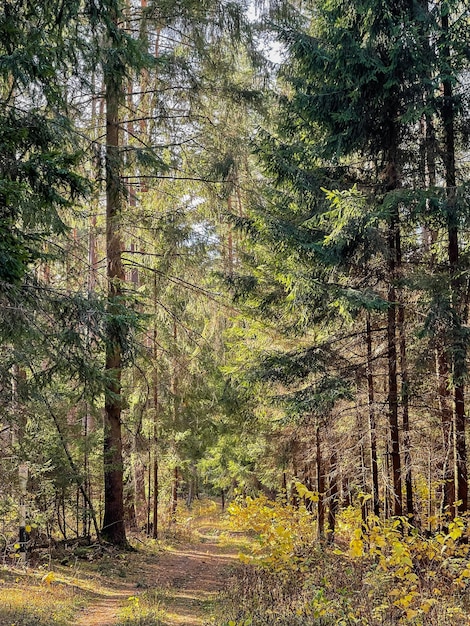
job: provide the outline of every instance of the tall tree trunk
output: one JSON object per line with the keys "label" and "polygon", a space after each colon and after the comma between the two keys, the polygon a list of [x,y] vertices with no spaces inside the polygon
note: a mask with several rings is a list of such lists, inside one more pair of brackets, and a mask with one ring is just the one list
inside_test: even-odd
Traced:
{"label": "tall tree trunk", "polygon": [[[396,283],[399,270],[399,261],[401,254],[400,222],[398,206],[394,204],[390,211],[388,227],[388,289],[387,298],[388,302],[387,321],[387,350],[388,372],[388,410],[391,447],[391,453],[393,496],[393,515],[401,516],[403,512],[402,499],[402,483],[398,417],[399,399],[398,393],[397,356],[397,319],[398,307]],[[398,186],[397,159],[397,146],[396,129],[391,125],[395,122],[391,119],[390,138],[390,146],[387,163],[384,173],[385,188],[387,192],[395,190]],[[392,112],[395,107],[391,107]]]}
{"label": "tall tree trunk", "polygon": [[[357,381],[356,386],[356,430],[357,434],[360,459],[361,479],[360,492],[365,495],[368,491],[368,482],[367,477],[368,473],[368,469],[366,461],[366,457],[364,437],[364,432],[362,416],[359,404],[359,386]],[[363,497],[361,500],[361,513],[364,524],[366,522],[368,515],[368,499]]]}
{"label": "tall tree trunk", "polygon": [[[387,326],[388,362],[388,368],[389,388],[388,392],[390,439],[391,437],[391,453],[393,496],[393,515],[397,516],[401,516],[403,511],[402,506],[402,491],[401,468],[399,436],[398,411],[397,357],[396,340],[396,327],[397,323],[396,316],[396,290],[392,283],[388,291],[388,300],[389,304]],[[394,238],[391,234],[390,239]]]}
{"label": "tall tree trunk", "polygon": [[448,512],[455,516],[454,505],[456,499],[453,455],[453,413],[451,403],[451,395],[449,387],[450,379],[448,360],[445,354],[444,347],[440,346],[436,351],[436,370],[438,393],[439,412],[441,419],[441,426],[443,458],[441,465],[442,469],[443,491],[442,495],[441,512],[443,513]]}
{"label": "tall tree trunk", "polygon": [[22,406],[19,399],[21,387],[25,385],[26,379],[26,372],[15,364],[12,369],[11,387],[12,410],[14,417],[14,422],[11,431],[11,439],[12,449],[18,448],[20,456],[18,468],[19,495],[18,514],[18,536],[19,550],[24,560],[26,559],[26,546],[28,538],[26,529],[28,486],[28,479],[29,471],[28,464],[21,459],[23,455],[23,442],[26,425],[26,417]]}
{"label": "tall tree trunk", "polygon": [[153,425],[153,517],[153,531],[152,535],[154,539],[158,539],[159,527],[159,453],[158,449],[159,437],[158,427],[159,413],[159,395],[157,362],[158,356],[156,316],[157,312],[157,276],[154,272],[153,287],[153,300],[154,314],[155,318],[153,332],[153,356],[154,362],[153,385],[154,416]]}
{"label": "tall tree trunk", "polygon": [[406,506],[407,514],[410,521],[412,521],[414,514],[411,453],[410,436],[409,411],[409,380],[406,347],[405,310],[402,298],[400,298],[400,302],[398,310],[398,321],[400,352],[401,388],[402,417],[403,431],[403,447],[405,470],[404,474],[405,480]]}
{"label": "tall tree trunk", "polygon": [[367,367],[368,397],[369,421],[370,453],[371,459],[372,489],[372,501],[373,511],[376,516],[380,516],[379,481],[379,477],[377,453],[377,439],[375,409],[375,401],[374,384],[372,360],[372,336],[370,316],[368,312],[366,322]]}
{"label": "tall tree trunk", "polygon": [[[442,513],[447,512],[455,516],[454,505],[456,500],[454,468],[453,457],[454,459],[453,444],[454,439],[453,430],[453,412],[451,404],[450,371],[449,355],[446,349],[446,336],[441,332],[435,339],[436,352],[435,356],[436,362],[436,374],[439,412],[441,425],[442,441],[442,460],[439,465],[443,482],[442,497],[440,508]],[[433,189],[436,185],[436,135],[433,121],[430,115],[426,115],[424,119],[424,164],[423,181],[425,189]],[[426,239],[426,244],[430,250],[432,245],[436,240],[436,233],[431,230]],[[431,269],[436,265],[435,255],[431,252]],[[428,100],[433,96],[429,93]]]}
{"label": "tall tree trunk", "polygon": [[105,368],[107,379],[105,391],[104,430],[104,514],[102,534],[105,539],[114,545],[123,545],[127,543],[125,530],[123,494],[123,466],[121,420],[122,401],[121,392],[122,358],[120,338],[117,317],[123,296],[122,285],[125,279],[121,256],[120,221],[122,205],[121,176],[121,159],[119,145],[119,106],[122,90],[122,77],[107,70],[105,74],[106,120],[106,240],[108,317]]}
{"label": "tall tree trunk", "polygon": [[442,8],[442,23],[443,43],[442,48],[443,72],[446,77],[443,81],[443,94],[442,115],[444,134],[444,160],[447,203],[448,255],[450,278],[453,321],[452,336],[452,354],[454,397],[454,436],[456,493],[458,500],[458,511],[465,512],[468,508],[467,459],[466,447],[465,426],[466,422],[465,414],[464,382],[466,371],[466,345],[462,330],[462,283],[459,273],[459,244],[458,240],[459,222],[457,202],[456,184],[455,143],[455,114],[451,73],[451,54],[448,40],[449,32],[449,8],[445,1]]}

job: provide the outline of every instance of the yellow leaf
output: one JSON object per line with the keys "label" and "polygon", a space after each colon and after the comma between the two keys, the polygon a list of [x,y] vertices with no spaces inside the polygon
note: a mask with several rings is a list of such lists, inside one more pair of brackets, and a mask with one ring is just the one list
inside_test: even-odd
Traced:
{"label": "yellow leaf", "polygon": [[54,572],[47,572],[42,578],[42,582],[48,585],[49,585],[55,580],[55,576]]}
{"label": "yellow leaf", "polygon": [[462,529],[458,528],[454,528],[449,532],[449,536],[455,541],[457,539],[461,537],[462,533]]}
{"label": "yellow leaf", "polygon": [[31,533],[32,527],[30,525],[26,525],[25,530],[27,533]]}
{"label": "yellow leaf", "polygon": [[356,538],[351,540],[350,545],[350,550],[351,556],[355,557],[359,557],[363,556],[364,552],[364,544],[362,540]]}
{"label": "yellow leaf", "polygon": [[437,604],[437,600],[436,600],[432,598],[428,598],[422,602],[420,609],[426,614],[429,612],[433,605]]}
{"label": "yellow leaf", "polygon": [[409,621],[410,620],[417,616],[420,613],[416,610],[412,609],[407,609],[406,612],[406,617]]}

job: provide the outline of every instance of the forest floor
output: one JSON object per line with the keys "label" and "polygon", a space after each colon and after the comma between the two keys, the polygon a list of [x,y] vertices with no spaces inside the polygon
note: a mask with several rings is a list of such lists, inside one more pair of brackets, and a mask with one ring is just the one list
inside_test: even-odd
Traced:
{"label": "forest floor", "polygon": [[119,582],[114,578],[104,585],[94,601],[85,609],[74,626],[112,626],[118,622],[120,614],[127,604],[127,614],[130,622],[133,613],[139,614],[139,594],[143,593],[154,598],[154,604],[158,603],[162,621],[166,626],[199,626],[208,620],[209,614],[218,592],[222,589],[224,579],[228,566],[236,561],[237,553],[234,546],[216,534],[211,534],[212,528],[198,528],[196,543],[177,542],[157,555],[153,555],[142,551],[127,556],[131,581]]}
{"label": "forest floor", "polygon": [[190,518],[183,528],[172,537],[161,542],[133,538],[132,543],[136,550],[131,552],[111,551],[98,554],[84,548],[76,552],[55,557],[46,564],[25,568],[4,568],[0,572],[0,625],[45,626],[60,624],[66,626],[116,626],[120,625],[199,626],[210,623],[211,615],[215,609],[217,596],[223,587],[231,565],[236,565],[238,552],[246,546],[246,539],[226,531],[223,519],[213,509],[212,514]]}

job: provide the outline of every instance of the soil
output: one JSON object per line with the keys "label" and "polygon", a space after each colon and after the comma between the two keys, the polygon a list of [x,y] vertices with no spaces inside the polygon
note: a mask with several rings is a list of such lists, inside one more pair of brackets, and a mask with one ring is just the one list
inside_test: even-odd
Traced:
{"label": "soil", "polygon": [[221,545],[216,537],[204,534],[204,530],[200,528],[198,542],[189,544],[179,543],[169,550],[153,555],[144,552],[132,555],[133,569],[132,582],[127,581],[120,583],[113,579],[113,587],[103,586],[101,592],[90,606],[82,612],[74,626],[112,626],[117,623],[119,611],[125,606],[131,596],[137,596],[145,589],[157,589],[161,592],[165,626],[202,626],[208,618],[208,609],[223,586],[226,571],[236,560],[235,548]]}

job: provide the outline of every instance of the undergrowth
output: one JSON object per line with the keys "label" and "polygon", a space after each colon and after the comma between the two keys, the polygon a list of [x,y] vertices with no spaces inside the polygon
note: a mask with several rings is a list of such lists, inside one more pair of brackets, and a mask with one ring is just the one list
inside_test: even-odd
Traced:
{"label": "undergrowth", "polygon": [[59,587],[50,590],[47,581],[39,585],[30,580],[21,580],[18,576],[14,582],[14,588],[4,574],[1,578],[0,597],[0,625],[5,626],[69,626],[73,621],[73,617],[81,603],[79,599],[71,589]]}
{"label": "undergrowth", "polygon": [[153,591],[148,591],[138,595],[129,597],[127,605],[120,612],[117,624],[116,626],[164,626],[164,620],[165,612],[161,604],[158,593]]}
{"label": "undergrowth", "polygon": [[346,509],[339,518],[335,543],[317,542],[314,519],[303,506],[297,508],[261,497],[247,499],[231,505],[232,523],[236,529],[255,533],[252,556],[241,555],[243,563],[230,579],[220,604],[218,615],[211,623],[221,626],[387,626],[402,624],[413,626],[461,626],[469,624],[470,596],[470,531],[468,519],[461,517],[451,520],[429,520],[433,532],[422,533],[405,518],[395,518],[385,521],[371,515],[364,525],[358,509]]}

